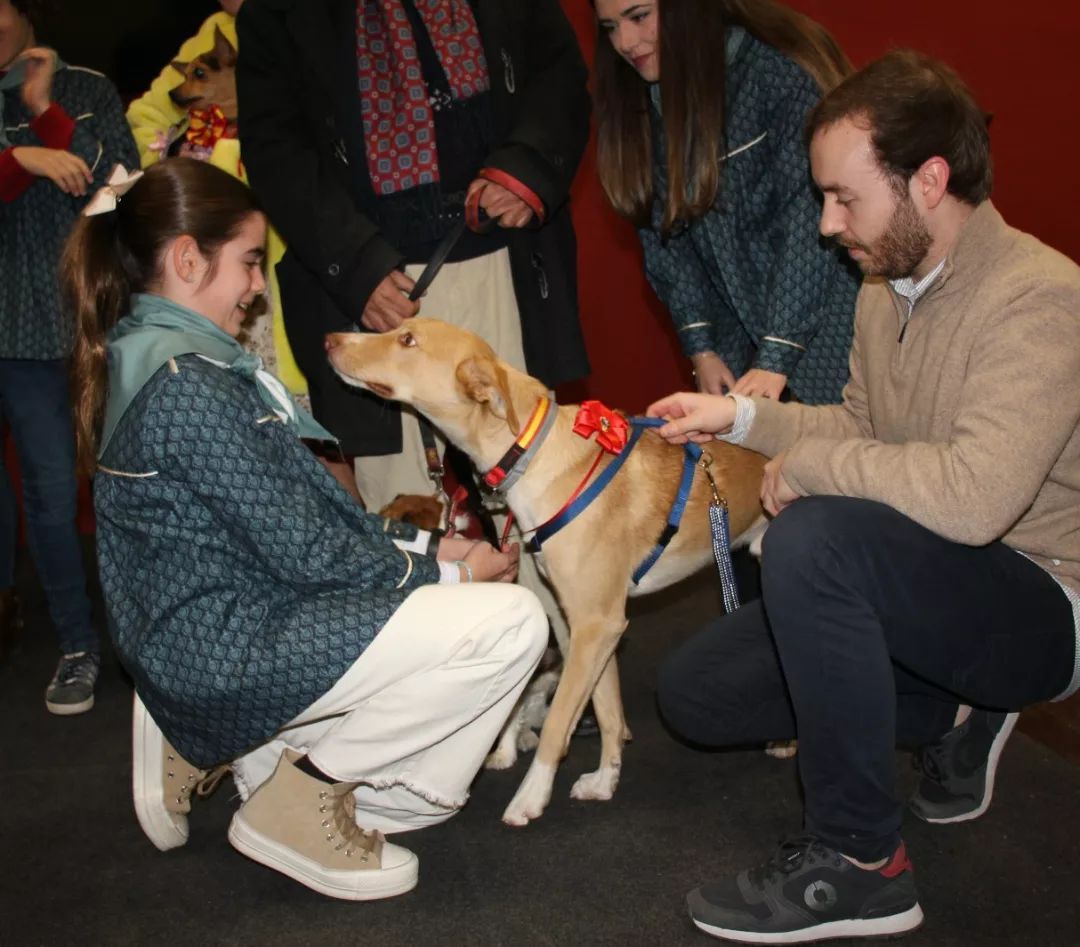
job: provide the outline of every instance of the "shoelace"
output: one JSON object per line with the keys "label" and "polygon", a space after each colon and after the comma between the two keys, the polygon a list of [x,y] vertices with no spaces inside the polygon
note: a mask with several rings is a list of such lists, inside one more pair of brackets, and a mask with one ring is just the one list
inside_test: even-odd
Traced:
{"label": "shoelace", "polygon": [[75,683],[94,683],[98,668],[98,663],[94,656],[85,654],[64,657],[57,672],[57,679],[59,683],[66,686]]}
{"label": "shoelace", "polygon": [[834,862],[840,857],[825,846],[813,835],[800,835],[784,839],[780,844],[779,850],[762,865],[749,871],[749,879],[755,886],[759,886],[780,876],[787,875],[798,869],[807,861]]}
{"label": "shoelace", "polygon": [[335,851],[345,850],[346,857],[351,857],[354,852],[362,852],[361,861],[367,862],[373,854],[378,855],[381,851],[384,838],[381,832],[362,830],[355,820],[355,798],[349,789],[336,794],[328,789],[320,792],[319,797],[322,802],[318,810],[323,813],[322,828],[329,830],[325,840],[332,844],[340,836],[339,840],[333,847]]}

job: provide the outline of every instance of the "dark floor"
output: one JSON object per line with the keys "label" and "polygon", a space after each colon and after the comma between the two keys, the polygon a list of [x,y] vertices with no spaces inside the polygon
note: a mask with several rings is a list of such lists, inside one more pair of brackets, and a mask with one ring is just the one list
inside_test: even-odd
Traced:
{"label": "dark floor", "polygon": [[[0,717],[3,721],[0,791],[0,945],[253,944],[488,945],[702,945],[714,942],[691,927],[683,908],[683,893],[707,877],[744,867],[766,853],[779,837],[798,828],[800,809],[795,766],[755,751],[702,753],[675,743],[663,732],[652,706],[655,666],[664,652],[718,604],[713,577],[704,577],[636,605],[622,656],[623,686],[634,743],[628,747],[622,783],[612,803],[572,802],[567,793],[575,776],[594,767],[598,742],[575,739],[545,818],[521,831],[505,827],[498,817],[526,768],[480,775],[466,811],[443,826],[407,837],[422,862],[419,889],[392,901],[358,905],[326,899],[234,852],[224,835],[235,801],[225,789],[197,806],[187,847],[163,855],[138,830],[130,798],[130,686],[111,654],[106,658],[94,711],[74,719],[49,716],[41,696],[54,665],[53,642],[31,582],[22,582],[29,620],[20,647],[0,670]],[[1080,942],[1080,768],[1017,733],[1003,758],[994,805],[987,817],[967,825],[932,827],[909,818],[904,830],[927,919],[924,928],[904,941],[912,945],[1074,945]],[[905,790],[913,776],[904,765]]]}

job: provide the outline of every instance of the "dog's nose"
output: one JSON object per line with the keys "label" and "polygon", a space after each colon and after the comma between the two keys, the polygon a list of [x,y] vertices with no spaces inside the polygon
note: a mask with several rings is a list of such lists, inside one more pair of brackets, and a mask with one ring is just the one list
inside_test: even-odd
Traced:
{"label": "dog's nose", "polygon": [[325,350],[329,352],[342,343],[342,336],[338,333],[330,333],[325,336],[324,343]]}

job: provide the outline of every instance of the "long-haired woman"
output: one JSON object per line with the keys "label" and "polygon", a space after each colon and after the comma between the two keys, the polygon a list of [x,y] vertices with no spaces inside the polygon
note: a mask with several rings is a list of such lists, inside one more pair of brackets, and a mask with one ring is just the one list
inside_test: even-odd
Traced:
{"label": "long-haired woman", "polygon": [[786,389],[806,403],[837,403],[846,380],[858,275],[818,234],[819,196],[811,177],[803,133],[805,117],[824,91],[836,84],[851,67],[834,40],[814,21],[770,0],[592,0],[599,24],[595,61],[598,167],[603,186],[614,208],[637,224],[649,281],[671,313],[685,354],[692,360],[700,390],[777,397]]}

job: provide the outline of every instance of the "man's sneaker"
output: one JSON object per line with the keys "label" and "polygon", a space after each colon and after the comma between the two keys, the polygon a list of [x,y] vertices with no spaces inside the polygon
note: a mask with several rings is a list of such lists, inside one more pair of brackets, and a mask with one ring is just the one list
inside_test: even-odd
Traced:
{"label": "man's sneaker", "polygon": [[100,655],[88,651],[62,655],[55,673],[46,691],[45,697],[46,707],[51,713],[61,715],[73,715],[88,711],[94,706],[94,690],[100,667]]}
{"label": "man's sneaker", "polygon": [[187,815],[191,811],[191,793],[207,775],[207,771],[199,769],[182,758],[164,736],[136,693],[134,698],[132,734],[133,762],[132,784],[134,805],[138,821],[145,834],[158,849],[165,851],[184,845],[188,839],[189,831]]}
{"label": "man's sneaker", "polygon": [[704,885],[686,896],[692,923],[705,932],[724,940],[757,944],[791,944],[850,937],[895,936],[916,929],[924,917],[917,900],[911,865],[902,843],[885,866],[875,870],[861,869],[813,836],[802,836],[783,842],[779,851],[764,865],[719,882]]}
{"label": "man's sneaker", "polygon": [[913,762],[924,774],[909,806],[917,816],[930,823],[950,823],[971,820],[980,817],[989,807],[993,792],[997,767],[1003,749],[1016,724],[1019,714],[974,709],[963,723],[946,733],[937,743],[922,749],[913,757]]}
{"label": "man's sneaker", "polygon": [[302,755],[286,748],[272,776],[255,790],[233,817],[228,834],[231,844],[245,855],[325,895],[350,900],[372,900],[403,894],[417,885],[418,860],[412,852],[384,841],[381,833],[362,830],[355,821],[355,783],[327,783],[305,773],[294,764]]}

